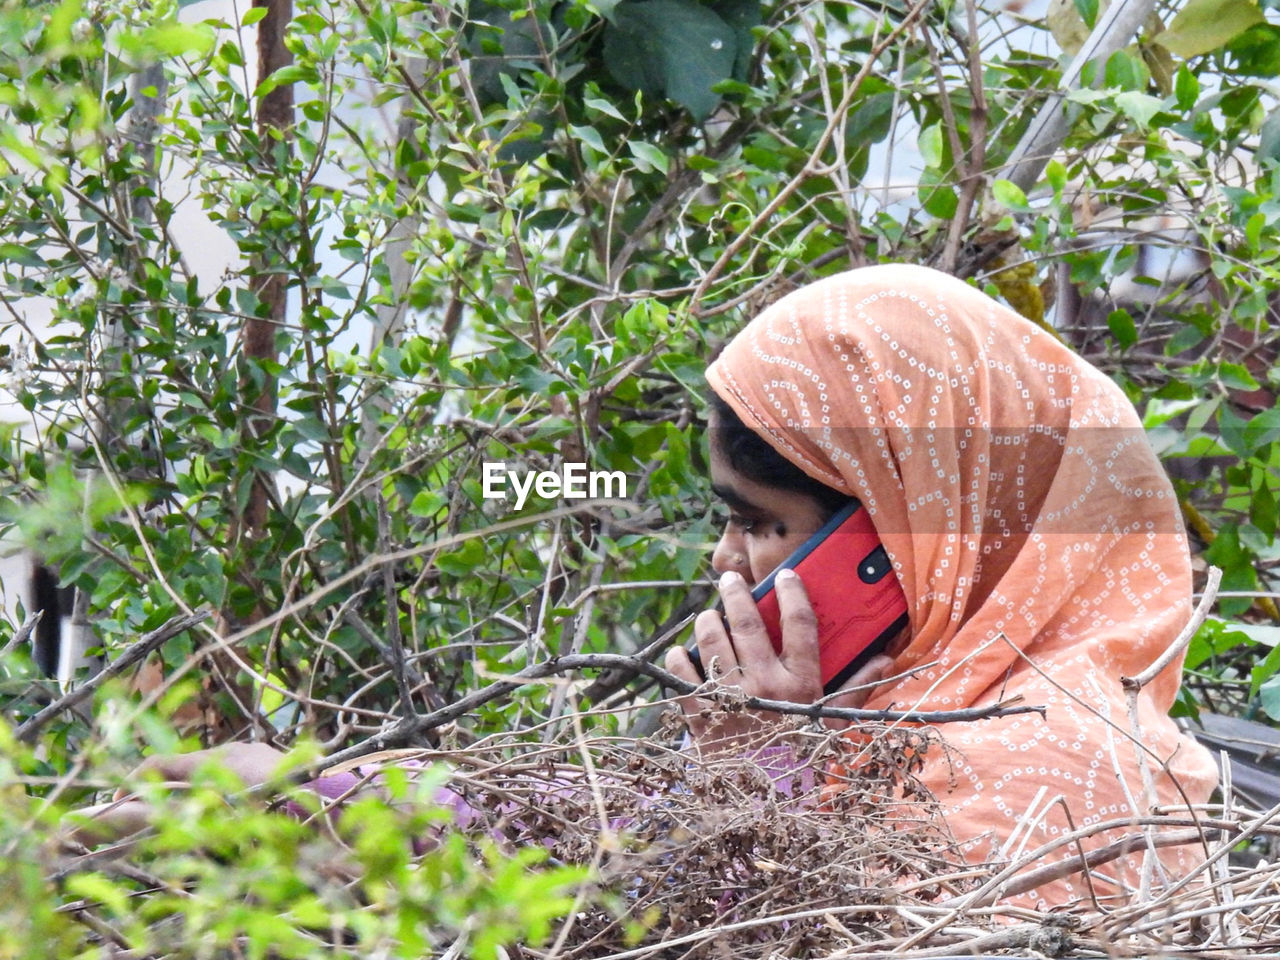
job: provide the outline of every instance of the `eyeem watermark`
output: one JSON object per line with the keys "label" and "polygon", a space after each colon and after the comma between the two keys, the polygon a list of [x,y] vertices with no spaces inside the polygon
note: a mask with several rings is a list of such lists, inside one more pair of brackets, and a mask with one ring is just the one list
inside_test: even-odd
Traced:
{"label": "eyeem watermark", "polygon": [[621,471],[588,471],[586,463],[564,463],[559,473],[552,471],[509,471],[504,462],[483,462],[483,498],[488,499],[506,499],[509,485],[516,493],[515,510],[521,510],[531,492],[544,499],[599,499],[625,499],[627,495],[627,475]]}

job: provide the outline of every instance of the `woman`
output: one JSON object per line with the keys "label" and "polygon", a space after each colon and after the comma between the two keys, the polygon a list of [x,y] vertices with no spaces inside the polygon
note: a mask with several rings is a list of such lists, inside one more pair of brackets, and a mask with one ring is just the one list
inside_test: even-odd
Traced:
{"label": "woman", "polygon": [[[1191,616],[1190,559],[1176,499],[1129,402],[1114,384],[1050,335],[959,280],[920,266],[882,264],[823,279],[778,301],[748,325],[709,368],[706,376],[722,407],[711,425],[713,482],[734,511],[714,555],[730,630],[715,613],[700,616],[695,632],[702,660],[755,696],[813,702],[821,693],[811,666],[815,641],[806,628],[796,579],[779,584],[780,606],[799,612],[777,655],[762,633],[748,589],[821,524],[838,496],[855,496],[866,506],[908,598],[911,628],[854,682],[890,675],[865,704],[868,709],[953,709],[984,705],[1016,695],[1047,712],[945,727],[943,734],[955,753],[927,758],[924,779],[938,798],[949,826],[974,861],[1003,860],[1082,827],[1141,816],[1153,805],[1206,801],[1217,781],[1209,753],[1179,733],[1167,714],[1179,686],[1181,656],[1138,696],[1138,739],[1130,724],[1120,677],[1137,675],[1167,649]],[[792,483],[781,496],[749,468],[736,423],[746,427],[815,487]],[[1137,882],[1140,852],[1097,872],[1092,893],[1118,897]],[[1038,889],[1037,896],[1053,904],[1091,895],[1079,874]],[[700,741],[734,740],[745,730],[708,727],[695,703],[685,702],[692,733]],[[1162,854],[1163,867],[1182,873],[1197,861],[1195,849],[1175,848]],[[667,667],[689,681],[698,677],[685,651],[672,650]]]}
{"label": "woman", "polygon": [[[842,702],[874,709],[953,709],[984,705],[1016,695],[1048,709],[1045,719],[1034,714],[949,726],[943,732],[952,750],[927,757],[923,778],[938,798],[950,829],[975,862],[1001,861],[1079,827],[1140,816],[1154,803],[1204,802],[1217,781],[1208,753],[1180,735],[1166,715],[1178,688],[1180,658],[1143,689],[1138,704],[1140,743],[1132,736],[1119,678],[1137,674],[1166,649],[1190,617],[1190,562],[1175,498],[1128,401],[1115,385],[1045,332],[962,282],[921,266],[887,265],[855,270],[819,281],[780,300],[748,325],[707,370],[716,398],[711,421],[713,486],[734,511],[714,554],[729,629],[716,611],[700,615],[694,630],[702,660],[751,695],[809,703],[821,697],[813,616],[798,576],[776,580],[784,628],[781,654],[767,640],[749,590],[852,496],[865,505],[909,601],[910,629],[850,681],[851,687],[884,681],[873,693],[851,692]],[[706,720],[696,699],[684,702],[691,732],[702,747],[741,749],[743,739],[772,722],[768,716],[735,715],[731,727]],[[225,756],[247,782],[262,782],[278,760],[270,749],[241,744]],[[1097,871],[1092,893],[1120,897],[1136,881],[1140,852]],[[1078,875],[1039,887],[1031,902],[1064,903],[1090,894]],[[150,763],[169,778],[186,778],[201,759],[196,755]],[[674,649],[666,661],[671,672],[695,682],[699,677],[683,649]],[[1194,849],[1163,853],[1166,867],[1182,873],[1197,861]],[[350,784],[322,781],[318,788],[331,795]],[[1152,774],[1149,796],[1140,769],[1144,761]]]}

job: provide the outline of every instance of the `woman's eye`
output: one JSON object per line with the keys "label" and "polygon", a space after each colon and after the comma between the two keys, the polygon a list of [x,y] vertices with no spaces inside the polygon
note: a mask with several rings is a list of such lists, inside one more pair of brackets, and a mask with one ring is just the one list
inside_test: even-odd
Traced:
{"label": "woman's eye", "polygon": [[729,523],[745,533],[750,533],[755,527],[758,521],[738,514],[730,514],[729,519]]}

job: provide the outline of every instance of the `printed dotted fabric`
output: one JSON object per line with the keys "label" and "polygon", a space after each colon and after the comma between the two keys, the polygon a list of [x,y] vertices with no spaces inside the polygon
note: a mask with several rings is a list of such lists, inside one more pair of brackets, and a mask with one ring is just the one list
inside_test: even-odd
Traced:
{"label": "printed dotted fabric", "polygon": [[[748,425],[808,474],[858,497],[868,509],[912,605],[910,638],[896,652],[895,673],[915,669],[911,677],[879,688],[868,708],[957,709],[1021,695],[1024,703],[1046,705],[1048,714],[948,725],[942,732],[954,750],[948,758],[936,751],[925,775],[958,839],[969,841],[973,860],[1008,860],[1079,827],[1140,816],[1151,807],[1138,757],[1144,752],[1159,804],[1206,801],[1218,777],[1209,754],[1178,731],[1166,715],[1178,688],[1181,658],[1144,689],[1139,702],[1140,743],[1134,736],[1120,677],[1138,674],[1167,648],[1191,616],[1190,560],[1177,502],[1130,403],[1111,381],[1049,334],[961,281],[925,267],[897,264],[863,268],[821,280],[776,302],[746,327],[707,370],[708,381]],[[1137,882],[1141,853],[1101,869],[1095,892],[1120,897]],[[1066,902],[1089,893],[1079,875],[1039,888],[1029,901]],[[1175,847],[1147,866],[1157,875],[1178,874],[1198,862],[1195,848]]]}

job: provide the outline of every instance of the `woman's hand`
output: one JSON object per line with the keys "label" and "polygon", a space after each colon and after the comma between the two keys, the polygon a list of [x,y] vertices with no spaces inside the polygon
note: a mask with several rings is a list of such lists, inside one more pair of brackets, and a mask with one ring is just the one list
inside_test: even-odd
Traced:
{"label": "woman's hand", "polygon": [[[731,570],[720,577],[719,586],[728,632],[718,611],[706,610],[696,618],[694,632],[698,650],[709,677],[740,687],[746,696],[808,704],[822,698],[817,621],[800,578],[792,569],[780,570],[773,581],[779,604],[783,649],[776,653],[744,578]],[[762,741],[778,716],[759,711],[710,712],[708,701],[692,696],[680,700],[692,735],[701,749],[719,753],[738,752]],[[831,699],[830,706],[856,708],[865,703],[877,683],[887,675],[893,661],[878,655],[861,668],[842,688],[849,691]],[[667,652],[666,668],[677,676],[697,684],[701,680],[685,649],[677,647]],[[828,720],[827,725],[835,730],[847,725],[846,721]]]}
{"label": "woman's hand", "polygon": [[[188,783],[199,768],[211,762],[215,762],[237,776],[247,788],[257,787],[272,779],[285,755],[282,751],[263,743],[229,743],[218,747],[184,754],[150,757],[134,770],[134,777],[153,772],[161,781]],[[124,794],[123,790],[117,793],[117,800]]]}
{"label": "woman's hand", "polygon": [[[249,789],[270,781],[282,763],[284,753],[263,743],[231,743],[216,748],[177,755],[151,757],[138,766],[132,774],[134,778],[150,773],[163,782],[174,785],[189,785],[195,772],[205,764],[216,762],[236,775]],[[115,794],[113,801],[76,811],[67,838],[90,845],[126,837],[150,825],[153,810],[147,802],[122,789]]]}

